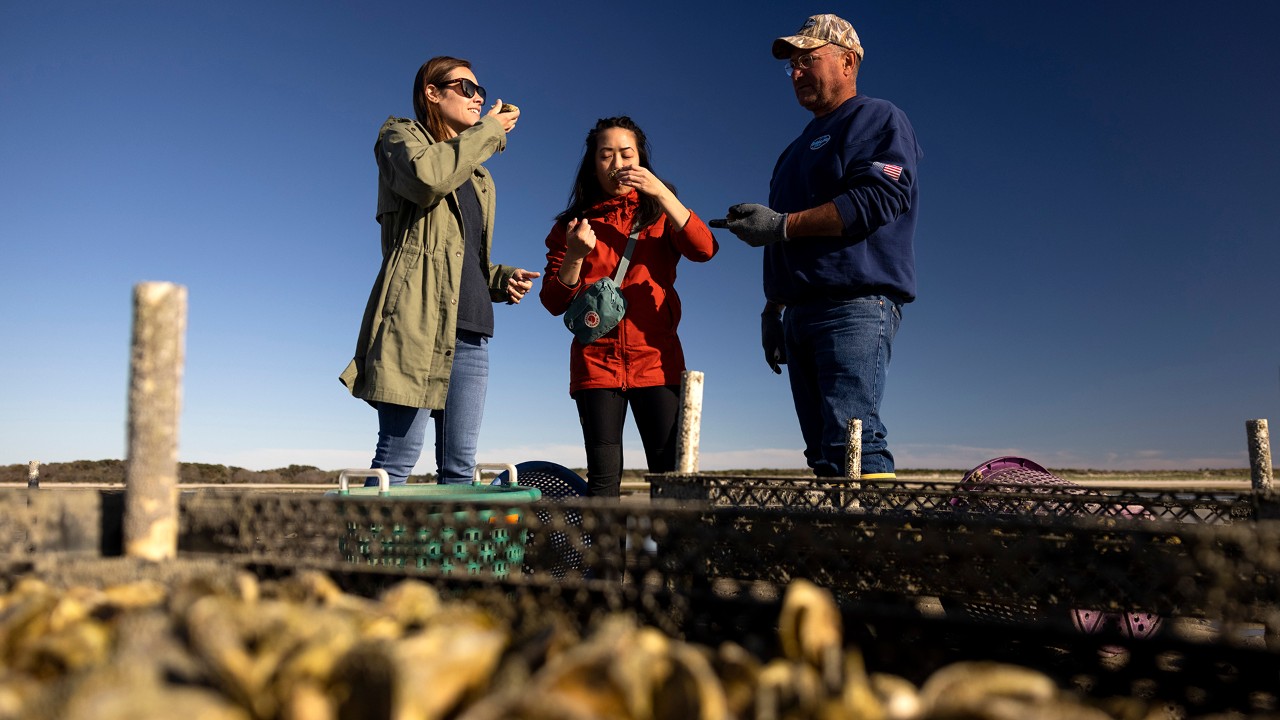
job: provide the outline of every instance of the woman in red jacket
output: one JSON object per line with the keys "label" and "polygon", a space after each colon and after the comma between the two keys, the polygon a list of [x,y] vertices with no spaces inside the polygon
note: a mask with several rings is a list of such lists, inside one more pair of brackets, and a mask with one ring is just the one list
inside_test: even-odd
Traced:
{"label": "woman in red jacket", "polygon": [[592,496],[619,496],[623,465],[622,436],[628,404],[632,409],[645,450],[649,473],[673,471],[676,463],[676,428],[680,386],[685,363],[677,331],[682,309],[674,285],[679,258],[701,263],[713,258],[719,247],[708,226],[677,199],[674,189],[652,173],[647,140],[642,130],[627,116],[600,119],[587,135],[585,152],[576,177],[569,206],[559,215],[547,239],[547,266],[540,292],[541,303],[554,315],[563,314],[576,294],[601,278],[614,275],[635,223],[641,230],[619,290],[627,302],[626,312],[618,327],[587,346],[570,339],[570,393],[577,405],[586,448],[588,485]]}

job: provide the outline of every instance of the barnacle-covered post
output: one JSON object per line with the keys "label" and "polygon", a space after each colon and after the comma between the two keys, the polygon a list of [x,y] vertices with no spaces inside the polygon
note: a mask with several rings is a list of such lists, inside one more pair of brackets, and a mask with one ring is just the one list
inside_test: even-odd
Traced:
{"label": "barnacle-covered post", "polygon": [[1249,449],[1251,485],[1255,491],[1268,491],[1272,489],[1273,481],[1273,471],[1271,457],[1268,424],[1267,419],[1255,419],[1246,421]]}
{"label": "barnacle-covered post", "polygon": [[852,480],[861,480],[862,429],[862,420],[858,418],[851,418],[848,423],[848,438],[846,456],[846,478]]}
{"label": "barnacle-covered post", "polygon": [[701,371],[685,370],[682,376],[681,405],[678,421],[677,473],[692,474],[698,472],[698,458],[700,438],[700,430],[704,375]]}
{"label": "barnacle-covered post", "polygon": [[135,285],[134,294],[129,396],[125,507],[123,527],[125,555],[155,561],[173,558],[176,554],[178,527],[178,458],[177,453],[187,302],[186,288],[172,283],[148,282]]}

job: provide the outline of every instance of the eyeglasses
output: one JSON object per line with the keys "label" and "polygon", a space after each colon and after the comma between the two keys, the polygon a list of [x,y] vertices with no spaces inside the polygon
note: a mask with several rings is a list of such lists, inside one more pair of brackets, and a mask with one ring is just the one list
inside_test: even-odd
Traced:
{"label": "eyeglasses", "polygon": [[485,88],[477,84],[466,78],[456,78],[436,84],[437,87],[442,88],[448,87],[452,85],[459,84],[459,92],[466,98],[472,98],[478,93],[483,103],[487,95]]}
{"label": "eyeglasses", "polygon": [[814,61],[820,58],[825,57],[846,54],[847,50],[838,52],[821,54],[816,54],[812,53],[799,56],[793,60],[784,63],[784,72],[790,77],[796,69],[807,70],[811,68]]}

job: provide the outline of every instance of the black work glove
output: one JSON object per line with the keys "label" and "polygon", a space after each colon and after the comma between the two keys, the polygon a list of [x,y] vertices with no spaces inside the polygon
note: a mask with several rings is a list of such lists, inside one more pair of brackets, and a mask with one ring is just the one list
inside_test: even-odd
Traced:
{"label": "black work glove", "polygon": [[762,345],[766,361],[775,374],[781,374],[780,364],[786,364],[786,355],[783,337],[783,328],[781,314],[776,312],[766,311],[762,313]]}
{"label": "black work glove", "polygon": [[786,214],[778,213],[763,205],[747,203],[730,206],[724,226],[740,239],[755,248],[786,240]]}

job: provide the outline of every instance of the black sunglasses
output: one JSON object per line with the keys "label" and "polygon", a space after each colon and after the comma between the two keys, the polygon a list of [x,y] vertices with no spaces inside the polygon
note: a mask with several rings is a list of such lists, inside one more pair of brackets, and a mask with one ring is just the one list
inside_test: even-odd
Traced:
{"label": "black sunglasses", "polygon": [[486,100],[487,94],[485,88],[476,84],[467,78],[457,78],[435,84],[441,89],[455,84],[459,84],[459,91],[465,98],[472,98],[478,93],[482,101]]}

